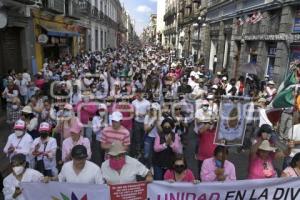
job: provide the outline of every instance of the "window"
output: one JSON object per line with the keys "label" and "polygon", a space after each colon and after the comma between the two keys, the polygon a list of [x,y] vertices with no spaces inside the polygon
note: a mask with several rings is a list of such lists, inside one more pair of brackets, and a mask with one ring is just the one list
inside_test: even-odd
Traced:
{"label": "window", "polygon": [[95,33],[95,49],[96,51],[99,50],[99,41],[98,36],[99,38],[98,31],[96,28]]}
{"label": "window", "polygon": [[104,35],[104,47],[106,50],[107,44],[107,32],[105,30]]}
{"label": "window", "polygon": [[101,47],[101,49],[102,51],[104,47],[103,46],[103,41],[104,43],[103,38],[103,30],[101,30],[100,37],[101,45],[100,43]]}

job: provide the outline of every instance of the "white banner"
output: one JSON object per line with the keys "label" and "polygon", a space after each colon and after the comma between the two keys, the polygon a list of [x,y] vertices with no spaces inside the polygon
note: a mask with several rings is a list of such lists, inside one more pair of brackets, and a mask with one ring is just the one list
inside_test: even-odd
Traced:
{"label": "white banner", "polygon": [[149,200],[300,200],[300,178],[279,178],[277,179],[249,180],[227,182],[221,183],[223,182],[202,183],[195,185],[187,183],[175,183],[171,184],[167,182],[156,182],[148,185],[148,196]]}
{"label": "white banner", "polygon": [[47,184],[41,183],[22,183],[21,186],[23,190],[23,194],[26,200],[109,200],[110,198],[109,187],[106,185],[100,185],[78,184],[72,184],[55,182],[51,182]]}

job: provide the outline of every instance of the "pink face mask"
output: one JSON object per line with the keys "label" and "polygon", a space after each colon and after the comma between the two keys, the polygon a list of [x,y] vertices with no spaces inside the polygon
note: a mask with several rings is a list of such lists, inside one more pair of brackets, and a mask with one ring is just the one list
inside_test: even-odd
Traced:
{"label": "pink face mask", "polygon": [[109,158],[109,166],[113,169],[117,171],[121,170],[125,164],[125,156],[123,156],[123,157],[119,159]]}

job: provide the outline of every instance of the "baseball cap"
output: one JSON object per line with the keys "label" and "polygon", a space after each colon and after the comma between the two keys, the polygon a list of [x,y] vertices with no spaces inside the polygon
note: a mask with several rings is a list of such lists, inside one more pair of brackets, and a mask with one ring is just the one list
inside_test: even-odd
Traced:
{"label": "baseball cap", "polygon": [[73,109],[72,105],[67,103],[66,105],[65,103],[64,109],[71,110]]}
{"label": "baseball cap", "polygon": [[25,122],[22,120],[18,120],[15,122],[14,129],[17,130],[21,130],[25,129]]}
{"label": "baseball cap", "polygon": [[117,111],[115,112],[113,112],[111,118],[112,121],[114,121],[118,122],[122,120],[123,118],[123,116],[121,112]]}
{"label": "baseball cap", "polygon": [[120,154],[126,153],[125,147],[123,145],[120,141],[115,141],[114,143],[113,141],[111,148],[109,150],[108,155],[115,156],[116,156]]}
{"label": "baseball cap", "polygon": [[84,159],[88,157],[87,150],[85,146],[81,145],[77,145],[73,147],[71,153],[72,158],[75,159],[73,158],[78,159]]}
{"label": "baseball cap", "polygon": [[42,122],[39,127],[39,132],[43,132],[44,131],[48,132],[52,129],[51,128],[50,124],[46,122]]}

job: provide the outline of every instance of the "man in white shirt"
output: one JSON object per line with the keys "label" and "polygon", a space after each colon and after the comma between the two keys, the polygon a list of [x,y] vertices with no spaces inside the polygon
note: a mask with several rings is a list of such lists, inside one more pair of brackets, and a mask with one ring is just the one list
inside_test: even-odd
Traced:
{"label": "man in white shirt", "polygon": [[71,154],[72,158],[72,161],[70,161],[64,164],[60,173],[58,177],[59,182],[76,183],[89,184],[102,184],[104,183],[102,174],[100,168],[95,164],[87,160],[88,155],[86,147],[82,145],[78,145],[73,147]]}
{"label": "man in white shirt", "polygon": [[121,142],[118,141],[113,143],[108,153],[109,157],[110,158],[103,163],[101,168],[103,173],[103,176],[107,184],[123,184],[135,182],[137,181],[136,178],[137,175],[144,177],[146,182],[152,182],[153,178],[151,173],[149,169],[148,169],[141,163],[137,160],[129,156],[125,155],[126,152],[124,147]]}
{"label": "man in white shirt", "polygon": [[28,168],[28,166],[26,162],[26,156],[22,154],[17,154],[12,157],[11,162],[12,173],[9,174],[3,181],[3,191],[4,199],[7,200],[25,200],[22,189],[20,185],[23,182],[41,182],[43,179],[43,175],[39,172],[35,170]]}
{"label": "man in white shirt", "polygon": [[141,156],[141,150],[143,145],[143,141],[145,132],[144,127],[144,122],[146,114],[150,107],[150,102],[144,98],[143,97],[143,91],[138,89],[136,92],[136,98],[132,103],[133,107],[134,105],[135,114],[133,130],[132,137],[132,144],[131,148],[133,155],[138,157]]}

